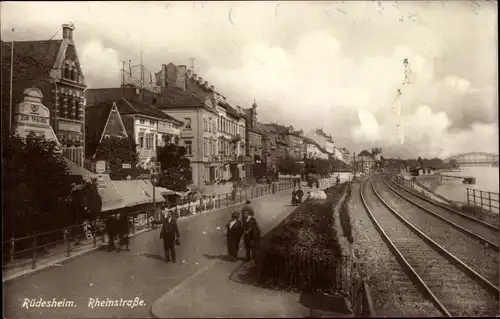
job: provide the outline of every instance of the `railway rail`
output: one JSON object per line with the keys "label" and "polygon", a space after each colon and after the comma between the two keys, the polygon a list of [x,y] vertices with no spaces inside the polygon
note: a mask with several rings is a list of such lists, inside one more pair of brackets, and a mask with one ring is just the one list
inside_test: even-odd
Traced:
{"label": "railway rail", "polygon": [[498,241],[498,236],[500,233],[500,228],[496,226],[483,221],[479,219],[475,218],[441,203],[435,201],[414,191],[410,190],[396,182],[394,180],[392,175],[388,175],[393,184],[406,193],[411,194],[414,201],[424,206],[429,207],[433,207],[436,212],[444,214],[446,216],[452,216],[448,219],[461,220],[465,220],[470,223],[468,224],[473,223],[484,229],[480,231],[484,233],[486,232],[483,230],[489,230],[489,234],[494,237],[494,241]]}
{"label": "railway rail", "polygon": [[[491,229],[490,225],[474,218],[471,219],[462,217],[464,214],[454,211],[451,209],[445,209],[438,205],[430,201],[426,201],[413,192],[407,190],[397,183],[390,179],[384,179],[383,182],[393,193],[407,202],[417,207],[421,210],[435,217],[448,224],[454,228],[481,242],[497,252],[499,251],[498,241],[499,237],[499,231]],[[404,195],[400,190],[406,191]],[[396,190],[394,186],[398,187]]]}
{"label": "railway rail", "polygon": [[[413,296],[418,299],[420,297],[431,302],[436,310],[444,316],[489,316],[497,313],[499,291],[497,287],[473,269],[421,231],[388,204],[377,191],[373,184],[381,182],[365,181],[360,188],[360,196],[368,214],[373,223],[391,250],[411,282],[419,289],[421,296]],[[394,294],[400,294],[406,289],[404,285],[394,286]],[[381,176],[376,176],[375,181],[380,180]],[[428,309],[429,315],[433,315],[432,310]]]}

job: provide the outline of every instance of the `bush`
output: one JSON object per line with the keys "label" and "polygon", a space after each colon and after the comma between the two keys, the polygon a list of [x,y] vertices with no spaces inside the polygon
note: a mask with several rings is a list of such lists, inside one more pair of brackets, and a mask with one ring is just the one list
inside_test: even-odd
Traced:
{"label": "bush", "polygon": [[345,200],[342,205],[339,213],[340,221],[344,236],[351,244],[353,243],[352,230],[352,226],[350,218],[350,212],[349,205],[348,205],[351,195],[351,188],[352,187],[348,186],[347,194]]}
{"label": "bush", "polygon": [[314,289],[327,290],[338,284],[342,268],[339,263],[343,260],[341,250],[334,227],[333,207],[337,204],[342,194],[344,185],[337,185],[326,190],[328,200],[308,200],[302,204],[281,223],[263,238],[260,248],[260,257],[258,262],[260,275],[259,279],[282,288],[302,291]]}

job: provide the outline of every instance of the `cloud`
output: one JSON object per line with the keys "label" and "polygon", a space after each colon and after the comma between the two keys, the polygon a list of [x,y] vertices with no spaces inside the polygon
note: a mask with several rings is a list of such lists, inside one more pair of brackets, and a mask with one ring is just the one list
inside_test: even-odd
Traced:
{"label": "cloud", "polygon": [[122,66],[118,54],[114,49],[106,48],[98,41],[91,41],[84,44],[79,52],[79,57],[88,87],[98,87],[105,83],[115,83],[120,80]]}
{"label": "cloud", "polygon": [[[260,121],[290,124],[307,130],[321,126],[334,137],[338,146],[358,150],[371,147],[381,147],[394,153],[449,154],[476,149],[496,149],[497,104],[497,7],[485,2],[474,13],[465,1],[447,2],[445,6],[438,2],[400,2],[398,7],[385,4],[383,12],[373,2],[344,2],[282,2],[278,9],[275,3],[257,2],[239,2],[105,3],[2,3],[2,36],[10,35],[4,31],[15,25],[45,32],[48,38],[59,23],[52,18],[58,16],[74,21],[77,28],[75,35],[86,79],[90,87],[117,86],[120,82],[121,61],[132,59],[132,64],[138,64],[142,47],[146,66],[154,72],[164,63],[190,64],[189,57],[196,57],[196,72],[212,84],[234,104],[248,107],[256,97]],[[404,75],[403,58],[409,59],[414,81],[402,91],[402,115],[405,144],[400,146],[392,104]],[[475,134],[482,134],[489,137],[473,144]],[[30,37],[33,32],[23,32],[22,36]]]}

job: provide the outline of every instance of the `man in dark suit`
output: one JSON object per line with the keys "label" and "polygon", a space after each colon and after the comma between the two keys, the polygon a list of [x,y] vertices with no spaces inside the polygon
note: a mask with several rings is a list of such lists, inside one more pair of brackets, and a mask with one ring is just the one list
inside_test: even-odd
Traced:
{"label": "man in dark suit", "polygon": [[108,252],[112,252],[111,251],[116,249],[115,244],[115,237],[117,234],[117,229],[118,223],[117,218],[114,214],[107,216],[106,225],[106,230],[108,237]]}
{"label": "man in dark suit", "polygon": [[260,241],[260,229],[256,220],[254,217],[254,213],[253,210],[243,210],[244,228],[244,243],[246,251],[246,260],[248,261],[251,259],[256,259],[256,253],[257,247]]}
{"label": "man in dark suit", "polygon": [[117,251],[120,252],[122,245],[125,245],[125,250],[129,251],[129,246],[128,248],[129,242],[129,223],[127,213],[126,215],[123,211],[119,214],[119,218],[117,222],[118,229],[119,245]]}
{"label": "man in dark suit", "polygon": [[226,225],[227,239],[227,245],[228,253],[229,257],[233,262],[237,260],[239,245],[241,238],[243,234],[243,226],[239,219],[239,212],[233,212],[231,216],[232,218],[230,222]]}
{"label": "man in dark suit", "polygon": [[178,241],[180,237],[178,228],[176,218],[173,217],[170,211],[167,216],[162,227],[160,235],[160,239],[163,239],[165,258],[166,262],[171,260],[174,264],[176,261],[175,247],[176,241]]}

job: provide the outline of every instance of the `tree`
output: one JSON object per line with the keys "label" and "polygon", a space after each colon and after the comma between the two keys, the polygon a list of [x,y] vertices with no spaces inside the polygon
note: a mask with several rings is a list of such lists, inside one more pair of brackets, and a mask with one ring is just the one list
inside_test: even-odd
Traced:
{"label": "tree", "polygon": [[98,146],[95,154],[94,159],[98,161],[101,160],[108,162],[110,166],[112,172],[119,172],[122,168],[122,164],[130,164],[134,168],[138,161],[138,156],[136,150],[136,145],[134,141],[130,138],[120,138],[112,136],[112,137],[104,139],[101,142]]}
{"label": "tree", "polygon": [[189,184],[192,183],[192,172],[189,159],[185,158],[186,152],[186,148],[175,144],[167,144],[166,146],[158,148],[157,152],[159,161],[161,166],[161,171],[159,175],[158,186],[164,187],[171,190],[178,191],[186,191]]}
{"label": "tree", "polygon": [[31,133],[26,138],[22,138],[18,135],[10,133],[2,138],[3,149],[2,164],[2,171],[4,180],[3,195],[4,225],[4,238],[13,235],[19,237],[34,232],[46,231],[63,227],[72,218],[65,209],[58,209],[64,206],[64,199],[69,195],[69,175],[66,163],[62,155],[57,152],[57,143]]}
{"label": "tree", "polygon": [[454,168],[460,167],[459,166],[458,162],[454,159],[451,159],[449,162],[450,165]]}
{"label": "tree", "polygon": [[305,164],[305,173],[308,174],[326,175],[332,172],[333,167],[333,163],[330,161],[326,159],[314,158],[311,158],[304,160]]}
{"label": "tree", "polygon": [[286,157],[288,158],[280,159],[277,164],[278,167],[278,171],[286,175],[293,175],[300,174],[302,169],[302,167],[299,162],[298,162],[294,159],[290,157]]}

